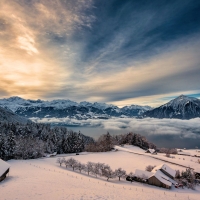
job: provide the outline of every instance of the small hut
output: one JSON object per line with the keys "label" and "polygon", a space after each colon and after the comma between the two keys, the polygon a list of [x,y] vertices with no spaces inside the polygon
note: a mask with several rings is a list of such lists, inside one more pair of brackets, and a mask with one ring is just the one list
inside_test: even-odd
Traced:
{"label": "small hut", "polygon": [[157,153],[155,149],[148,149],[145,153],[157,154]]}
{"label": "small hut", "polygon": [[8,174],[10,167],[10,165],[6,162],[1,159],[0,160],[0,182],[4,180],[5,179],[7,174]]}

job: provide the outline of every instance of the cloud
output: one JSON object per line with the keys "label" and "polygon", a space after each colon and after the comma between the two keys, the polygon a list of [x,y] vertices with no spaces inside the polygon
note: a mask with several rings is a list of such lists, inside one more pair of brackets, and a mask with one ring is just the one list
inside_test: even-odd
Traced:
{"label": "cloud", "polygon": [[[73,48],[70,48],[70,42],[65,43],[72,35],[75,31],[80,30],[85,26],[89,26],[92,20],[94,20],[92,16],[88,17],[83,13],[92,6],[92,1],[69,1],[44,1],[28,1],[24,0],[14,1],[3,1],[0,2],[1,11],[0,16],[0,74],[1,78],[0,83],[5,89],[5,92],[0,94],[7,96],[12,95],[17,95],[28,98],[42,97],[44,93],[45,95],[52,91],[58,91],[64,85],[69,85],[65,82],[70,82],[69,77],[73,72],[73,64],[70,60],[74,58]],[[63,46],[60,45],[64,42]]]}
{"label": "cloud", "polygon": [[198,52],[200,45],[200,32],[199,1],[180,1],[168,2],[160,0],[143,2],[128,0],[124,1],[116,0],[104,1],[82,0],[53,0],[29,1],[25,0],[11,1],[1,0],[0,5],[1,9],[0,18],[0,83],[3,89],[0,93],[2,97],[16,95],[26,98],[43,98],[47,99],[68,98],[77,101],[97,101],[111,103],[122,106],[129,104],[147,104],[155,106],[163,103],[163,97],[175,96],[181,94],[192,94],[199,93],[200,89],[198,83],[200,76],[199,66],[200,62]]}
{"label": "cloud", "polygon": [[33,122],[34,121],[45,123],[61,123],[66,125],[84,127],[100,127],[106,131],[112,131],[113,134],[116,131],[122,133],[132,132],[141,134],[147,136],[157,136],[155,137],[164,136],[177,136],[181,138],[185,138],[200,139],[200,127],[199,129],[200,118],[191,119],[191,120],[168,119],[145,118],[144,119],[128,118],[112,118],[108,120],[98,119],[79,120],[67,118],[45,118],[41,119],[37,118],[32,118]]}

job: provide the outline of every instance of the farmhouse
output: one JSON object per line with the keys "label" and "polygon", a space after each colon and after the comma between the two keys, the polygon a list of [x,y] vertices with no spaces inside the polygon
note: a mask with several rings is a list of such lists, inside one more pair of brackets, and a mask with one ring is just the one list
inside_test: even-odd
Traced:
{"label": "farmhouse", "polygon": [[171,188],[172,184],[176,184],[176,181],[173,180],[175,176],[176,171],[172,169],[168,166],[165,164],[159,166],[154,168],[152,171],[152,172],[145,171],[136,169],[135,174],[136,177],[139,178],[144,179],[148,184],[169,189]]}
{"label": "farmhouse", "polygon": [[10,166],[10,165],[1,159],[0,160],[0,182],[5,179],[8,172],[9,172]]}
{"label": "farmhouse", "polygon": [[151,171],[154,173],[155,173],[159,170],[167,176],[172,179],[174,179],[176,174],[176,171],[169,167],[168,165],[164,164],[162,165],[160,165],[156,167]]}

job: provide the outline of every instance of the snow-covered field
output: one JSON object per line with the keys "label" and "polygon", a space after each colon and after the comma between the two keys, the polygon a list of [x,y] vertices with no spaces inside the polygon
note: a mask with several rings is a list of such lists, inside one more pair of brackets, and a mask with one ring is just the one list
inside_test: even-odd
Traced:
{"label": "snow-covered field", "polygon": [[[13,160],[9,161],[11,168],[9,177],[0,183],[0,200],[12,200],[16,199],[20,200],[33,199],[35,200],[40,199],[44,200],[79,199],[112,199],[127,200],[131,199],[146,200],[159,200],[163,199],[178,200],[195,200],[199,199],[200,193],[199,185],[195,191],[190,189],[179,189],[173,188],[170,190],[135,182],[131,183],[124,180],[119,182],[118,179],[109,180],[109,183],[103,178],[96,178],[93,176],[88,176],[84,173],[80,174],[80,173],[67,170],[64,166],[60,167],[58,163],[56,163],[57,157],[49,158],[29,160],[24,161],[20,160]],[[110,165],[112,169],[115,169],[121,167],[128,172],[133,172],[137,169],[144,170],[147,165],[157,165],[165,163],[160,160],[152,158],[149,154],[147,156],[144,151],[136,147],[126,146],[116,152],[96,153],[81,153],[78,157],[74,154],[57,155],[60,157],[73,157],[83,163],[87,163],[88,161],[105,163]],[[167,164],[174,169],[184,169],[183,167],[168,163]],[[145,155],[138,155],[127,151],[132,151],[143,154]],[[173,161],[179,162],[179,159],[170,159]],[[199,164],[195,164],[196,168]],[[163,157],[165,156],[159,155],[159,156]],[[185,158],[187,156],[181,156]]]}

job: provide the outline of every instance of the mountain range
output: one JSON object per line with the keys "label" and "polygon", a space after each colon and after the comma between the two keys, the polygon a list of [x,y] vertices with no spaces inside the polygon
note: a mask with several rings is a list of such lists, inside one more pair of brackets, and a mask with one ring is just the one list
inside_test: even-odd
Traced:
{"label": "mountain range", "polygon": [[28,100],[18,97],[12,97],[8,98],[0,99],[0,116],[0,121],[7,119],[10,119],[11,122],[15,121],[24,122],[27,120],[24,118],[37,118],[41,119],[46,118],[68,118],[80,120],[95,119],[108,119],[114,117],[118,117],[123,118],[127,117],[131,118],[135,117],[140,118],[152,117],[153,118],[167,118],[186,119],[190,119],[200,117],[200,100],[196,98],[182,95],[159,107],[153,109],[149,106],[143,106],[135,105],[127,106],[120,108],[116,106],[111,104],[101,103],[92,103],[84,101],[79,103],[69,100],[63,100],[61,99],[49,101],[40,100]]}
{"label": "mountain range", "polygon": [[16,114],[24,117],[31,118],[63,118],[67,117],[77,119],[79,120],[84,119],[108,119],[112,117],[134,117],[141,116],[145,112],[153,108],[146,106],[141,106],[135,105],[127,106],[120,108],[111,104],[101,103],[96,103],[98,102],[92,103],[86,101],[78,103],[70,100],[59,100],[61,99],[49,101],[39,100],[32,100],[28,99],[28,100],[18,97],[9,97],[11,98],[0,99],[0,107],[8,109],[12,111]]}

